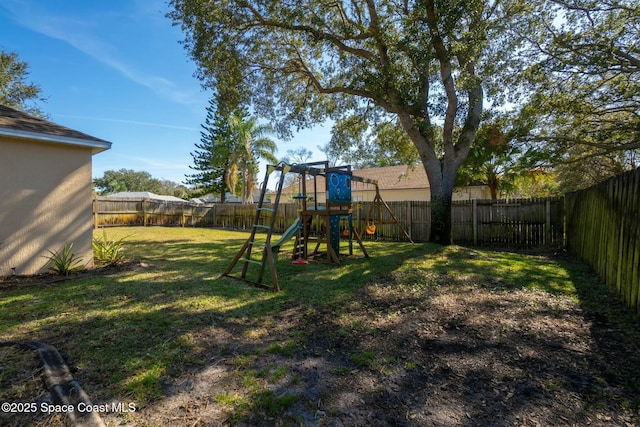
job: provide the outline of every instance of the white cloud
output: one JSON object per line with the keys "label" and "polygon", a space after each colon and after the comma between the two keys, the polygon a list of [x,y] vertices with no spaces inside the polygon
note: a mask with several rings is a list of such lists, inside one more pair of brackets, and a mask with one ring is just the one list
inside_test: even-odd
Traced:
{"label": "white cloud", "polygon": [[58,117],[77,119],[84,120],[97,121],[119,123],[155,127],[173,129],[181,130],[194,131],[199,131],[199,128],[161,123],[138,121],[123,119],[86,116],[69,115],[59,114]]}
{"label": "white cloud", "polygon": [[186,169],[184,165],[174,161],[163,159],[158,158],[140,157],[134,157],[128,156],[128,158],[141,164],[143,164],[156,170],[173,171],[182,171]]}
{"label": "white cloud", "polygon": [[[8,11],[12,19],[20,25],[33,31],[66,43],[81,52],[121,74],[125,78],[154,92],[158,95],[184,105],[193,105],[198,91],[191,89],[185,89],[178,87],[171,81],[164,77],[141,71],[135,66],[123,59],[118,47],[110,43],[95,33],[100,31],[98,27],[99,16],[82,16],[76,17],[57,13],[42,9],[42,5],[27,1],[20,1],[4,0],[0,7]],[[55,2],[46,4],[59,4]]]}

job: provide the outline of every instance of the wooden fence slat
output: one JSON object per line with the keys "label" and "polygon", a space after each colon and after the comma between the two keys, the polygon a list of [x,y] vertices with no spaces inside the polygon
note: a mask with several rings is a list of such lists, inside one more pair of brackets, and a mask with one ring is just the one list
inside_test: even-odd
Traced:
{"label": "wooden fence slat", "polygon": [[640,191],[640,174],[629,174],[629,182],[626,209],[626,232],[628,236],[627,253],[627,258],[625,263],[626,273],[626,281],[629,287],[629,306],[634,308],[635,311],[640,314],[640,304],[638,288],[640,287],[639,278],[640,274],[637,256],[640,250],[640,237],[638,231],[640,231],[640,220],[638,217],[640,214],[640,197],[637,196]]}
{"label": "wooden fence slat", "polygon": [[[563,198],[461,201],[452,203],[452,222],[453,240],[457,243],[480,245],[501,245],[516,247],[560,246],[564,243],[570,251],[582,258],[620,297],[636,313],[640,313],[640,168],[578,192],[569,193]],[[256,205],[215,204],[206,206],[143,200],[97,198],[94,202],[94,225],[99,226],[124,225],[158,225],[215,227],[247,230],[252,226]],[[430,237],[430,203],[421,201],[387,203],[393,214],[416,242],[428,241]],[[391,215],[384,211],[375,235],[362,235],[364,239],[405,240],[401,230],[391,223]],[[297,217],[297,204],[283,203],[276,215],[275,232],[282,233]],[[364,230],[364,220],[372,202],[354,202],[353,222],[358,230]],[[311,225],[314,232],[323,225],[318,220]]]}
{"label": "wooden fence slat", "polygon": [[567,248],[590,265],[608,286],[617,293],[621,300],[638,315],[640,315],[640,197],[640,168],[609,179],[590,188],[566,195]]}
{"label": "wooden fence slat", "polygon": [[[464,244],[489,245],[503,245],[515,247],[534,247],[544,245],[561,246],[563,237],[562,199],[552,199],[534,200],[489,200],[457,201],[452,203],[452,229],[454,242]],[[95,220],[96,225],[155,225],[217,227],[245,230],[250,228],[255,216],[255,205],[217,204],[207,206],[149,200],[124,200],[97,198]],[[378,211],[374,209],[377,228],[375,235],[363,235],[363,239],[405,240],[402,230],[392,222],[394,215],[415,242],[429,241],[430,225],[430,203],[422,201],[388,202],[392,215],[384,209],[380,212],[382,223],[378,222]],[[284,202],[276,214],[275,232],[283,232],[297,217],[297,204]],[[354,227],[363,231],[366,214],[370,209],[372,202],[359,202],[354,204]],[[559,214],[555,216],[551,214],[554,206],[559,206]],[[315,232],[322,224],[317,221],[313,225]],[[267,221],[270,214],[265,213],[263,221]]]}

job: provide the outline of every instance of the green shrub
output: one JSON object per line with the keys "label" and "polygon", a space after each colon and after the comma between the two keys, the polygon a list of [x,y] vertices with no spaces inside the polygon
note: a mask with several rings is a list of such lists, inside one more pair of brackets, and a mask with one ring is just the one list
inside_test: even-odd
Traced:
{"label": "green shrub", "polygon": [[123,262],[125,258],[122,251],[124,238],[114,241],[108,240],[105,232],[104,231],[102,239],[93,238],[92,244],[95,265],[106,266],[112,266],[117,265]]}
{"label": "green shrub", "polygon": [[53,273],[65,276],[79,271],[83,269],[82,258],[77,256],[72,250],[73,248],[73,243],[66,243],[60,251],[53,251],[49,250],[50,255],[45,257],[49,260],[51,264],[48,269]]}

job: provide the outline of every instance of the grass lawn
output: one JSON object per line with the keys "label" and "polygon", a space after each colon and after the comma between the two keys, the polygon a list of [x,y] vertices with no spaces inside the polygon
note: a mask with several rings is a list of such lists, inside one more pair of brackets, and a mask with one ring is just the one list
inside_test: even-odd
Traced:
{"label": "grass lawn", "polygon": [[[121,270],[50,284],[0,288],[0,340],[37,340],[56,346],[73,368],[75,375],[94,402],[117,401],[135,402],[138,414],[117,414],[134,425],[147,425],[139,413],[168,407],[170,397],[188,391],[207,398],[218,412],[200,416],[205,420],[232,423],[260,414],[269,419],[307,420],[290,414],[298,404],[317,417],[332,416],[319,403],[313,408],[296,393],[296,385],[309,386],[293,364],[282,362],[296,358],[301,365],[324,355],[335,357],[342,354],[344,363],[332,363],[329,373],[343,379],[356,370],[387,378],[402,367],[403,372],[414,372],[425,380],[427,363],[418,356],[397,357],[383,349],[365,346],[367,336],[374,342],[382,320],[389,322],[410,318],[412,309],[420,313],[428,312],[422,304],[438,302],[440,308],[457,299],[442,299],[442,288],[471,293],[480,284],[483,289],[490,288],[494,306],[500,303],[500,295],[516,304],[521,295],[544,295],[545,300],[527,304],[564,314],[582,310],[593,314],[592,323],[604,315],[610,329],[637,337],[638,322],[618,305],[611,306],[612,297],[584,267],[564,256],[558,258],[425,244],[364,242],[371,258],[365,259],[355,244],[354,255],[338,266],[316,263],[300,266],[290,263],[291,242],[285,246],[276,264],[282,292],[274,293],[220,276],[249,234],[213,229],[139,227],[106,229],[109,240],[124,238],[126,257],[136,261]],[[30,386],[15,383],[22,369],[7,352],[0,376],[0,400],[29,399]],[[393,303],[376,302],[375,312],[353,305],[363,298],[363,289],[368,289],[367,299],[377,292],[393,292]],[[213,391],[206,393],[185,383],[196,375],[215,369],[224,367],[210,383]],[[443,322],[443,330],[452,325],[461,328],[472,323],[457,316]],[[335,340],[345,343],[360,333],[365,339],[343,351]],[[638,396],[631,396],[621,406],[637,412]],[[185,398],[181,405],[195,405],[190,411],[195,414],[203,400]],[[316,338],[330,343],[320,351],[315,346]],[[318,327],[329,320],[333,332]],[[549,388],[558,387],[553,378],[546,378]],[[278,389],[286,379],[287,388]],[[479,328],[475,335],[486,333]]]}

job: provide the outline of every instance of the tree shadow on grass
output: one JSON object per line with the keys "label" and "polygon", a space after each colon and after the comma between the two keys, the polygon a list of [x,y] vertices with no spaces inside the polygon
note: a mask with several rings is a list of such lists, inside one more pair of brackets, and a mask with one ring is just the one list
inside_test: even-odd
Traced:
{"label": "tree shadow on grass", "polygon": [[[181,425],[231,423],[268,426],[280,422],[313,425],[321,423],[396,425],[513,425],[531,420],[550,425],[584,424],[598,414],[622,423],[625,405],[632,408],[637,404],[637,336],[630,334],[613,311],[604,313],[590,306],[588,271],[563,262],[558,269],[554,261],[517,255],[419,245],[402,247],[371,244],[372,259],[353,257],[340,266],[313,263],[300,268],[283,256],[276,262],[283,292],[271,293],[219,275],[242,242],[238,239],[233,244],[174,241],[146,250],[141,241],[138,248],[149,265],[144,271],[65,283],[54,291],[14,293],[2,302],[8,313],[21,311],[29,332],[62,350],[94,402],[134,399],[142,411],[126,415],[133,424],[152,423]],[[20,324],[3,318],[3,330],[21,334]],[[575,286],[581,306],[576,306],[568,295],[569,286]],[[610,300],[594,295],[595,307],[606,306]],[[23,301],[39,300],[25,310]]]}
{"label": "tree shadow on grass", "polygon": [[[209,370],[213,363],[222,368],[226,379],[209,398],[226,393],[228,382],[240,381],[234,376],[245,358],[260,366],[260,355],[267,355],[269,360],[289,357],[308,338],[297,331],[305,313],[316,305],[333,304],[346,300],[351,291],[377,274],[366,261],[357,260],[339,271],[340,279],[325,265],[311,265],[302,278],[297,271],[286,272],[289,261],[280,261],[285,276],[291,285],[286,292],[274,294],[219,276],[219,268],[227,264],[224,254],[229,252],[225,244],[196,244],[174,240],[159,248],[154,247],[145,252],[144,262],[148,266],[131,274],[126,272],[62,283],[54,289],[15,290],[5,294],[3,304],[8,313],[22,312],[23,317],[16,320],[2,319],[3,331],[11,337],[39,340],[58,347],[71,365],[77,367],[77,376],[95,402],[121,398],[136,399],[138,405],[149,405],[185,391],[181,380]],[[258,413],[274,414],[279,407],[289,407],[294,401],[269,394],[269,387],[236,385],[246,389],[247,399],[237,408],[254,407]],[[387,269],[394,269],[403,262],[398,256],[384,262]],[[250,374],[257,384],[264,382],[263,374]],[[24,299],[33,301],[25,310]]]}
{"label": "tree shadow on grass", "polygon": [[[529,314],[531,325],[536,317],[540,319],[539,328],[515,328],[517,335],[500,340],[524,355],[523,348],[535,349],[537,356],[513,357],[511,365],[523,372],[530,372],[537,381],[533,389],[536,395],[565,397],[566,405],[573,413],[582,414],[582,418],[570,417],[567,412],[546,402],[547,411],[563,415],[556,421],[569,425],[568,419],[579,423],[608,420],[610,425],[626,425],[637,421],[640,404],[640,322],[598,278],[587,266],[562,253],[549,256],[532,256],[468,249],[462,252],[465,262],[457,263],[453,271],[463,287],[472,283],[476,292],[480,289],[503,297],[486,300],[478,311],[490,319],[489,312],[498,318],[508,319],[514,312],[509,306],[514,306],[513,295],[526,299],[536,311]],[[529,391],[524,394],[511,391],[509,396],[526,400],[529,407],[531,398]],[[461,313],[455,322],[464,325],[470,322],[470,314]],[[433,267],[447,272],[446,261],[442,261]],[[509,355],[509,351],[503,348],[499,356]],[[506,331],[515,326],[507,324]],[[487,263],[487,258],[497,262]]]}

